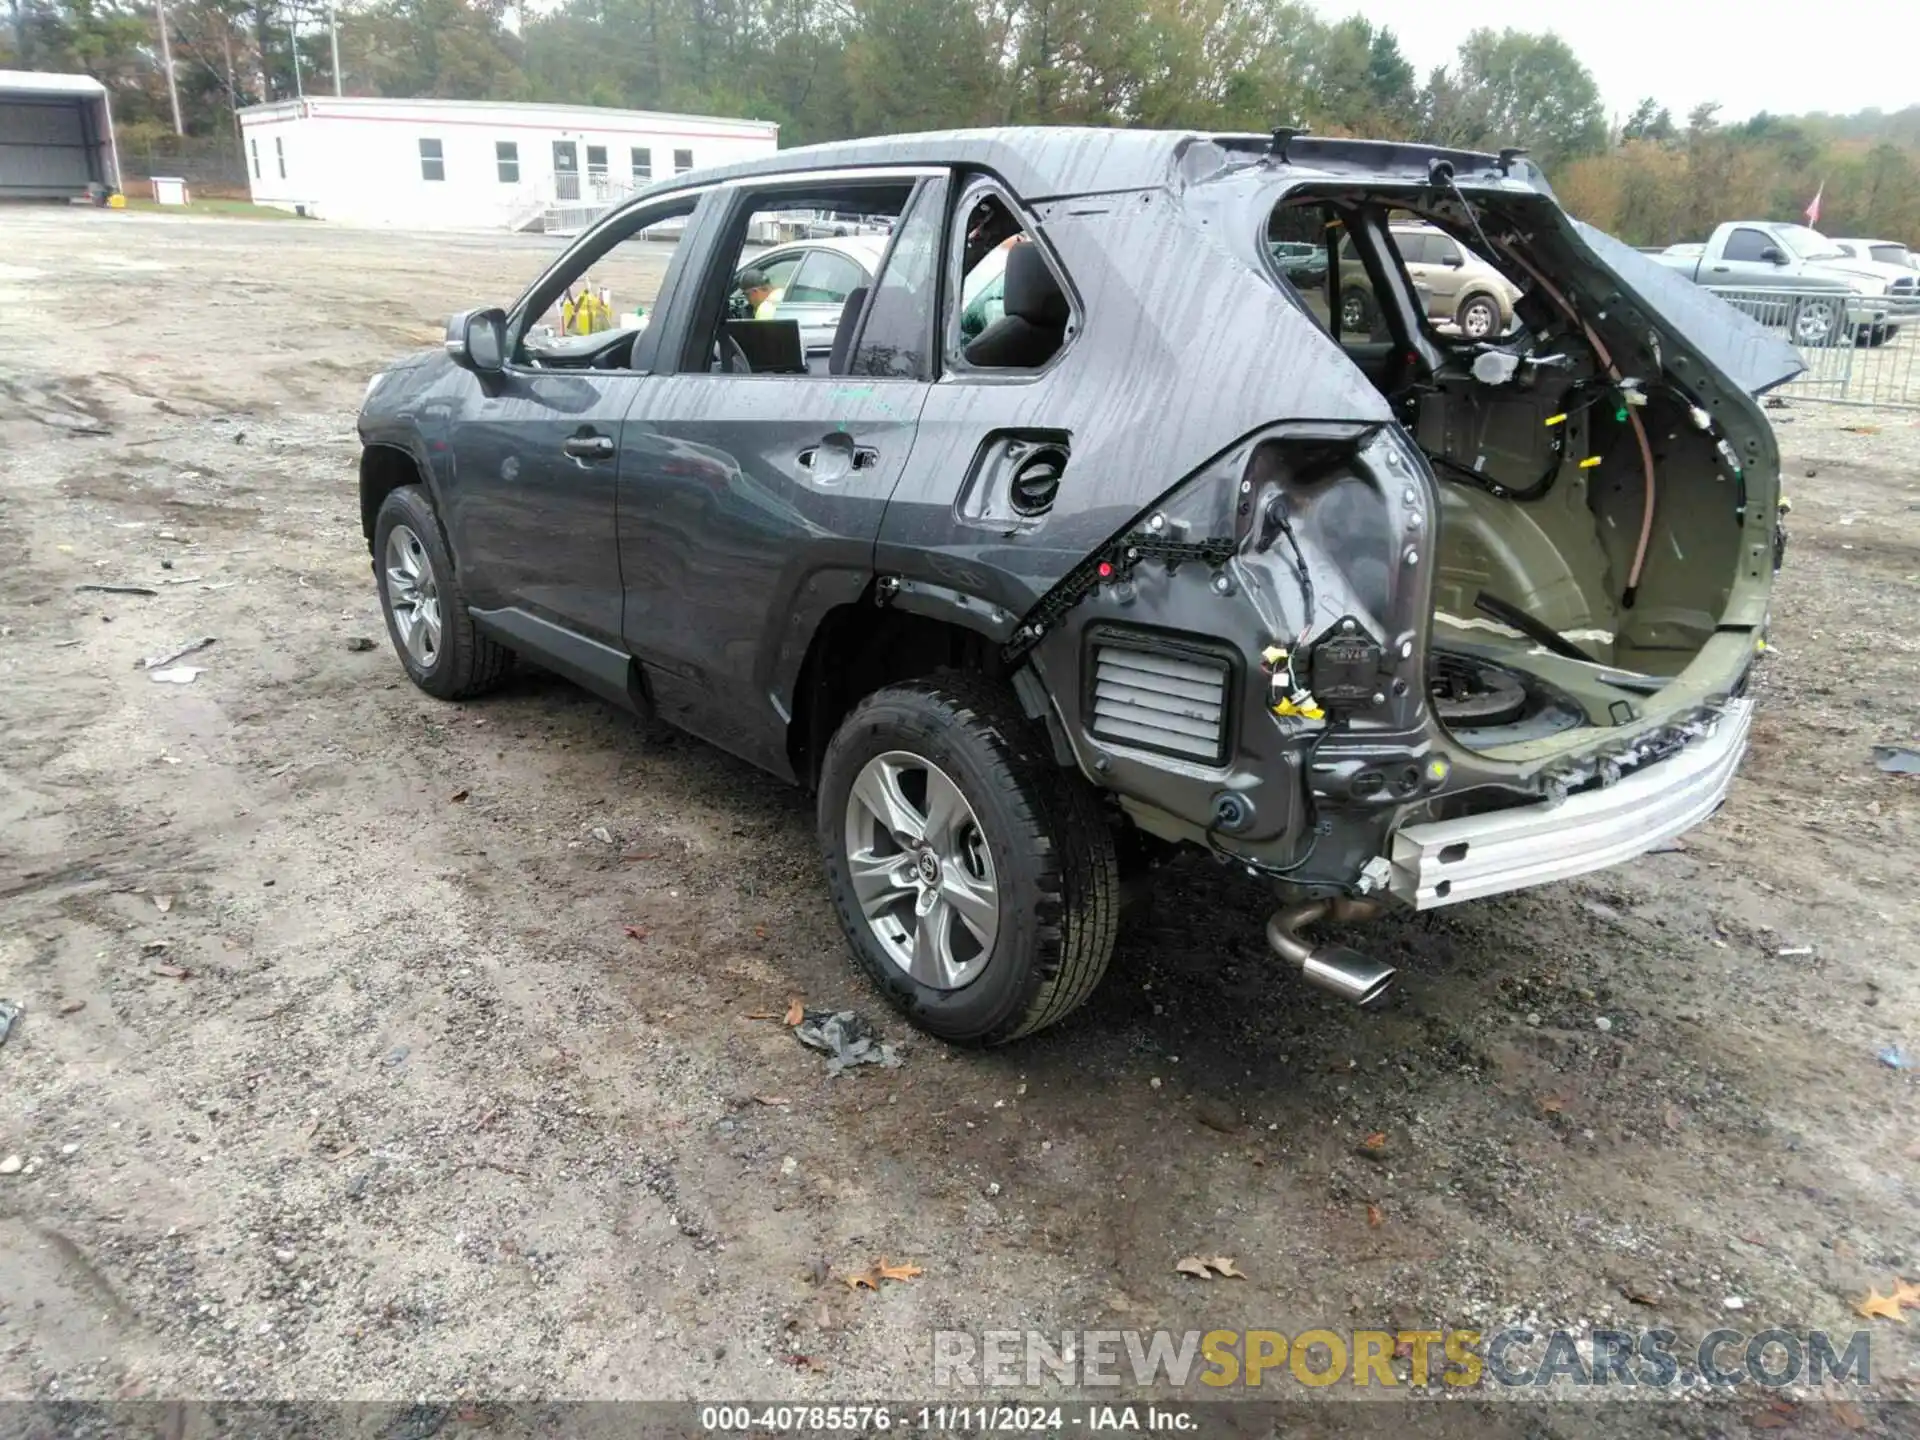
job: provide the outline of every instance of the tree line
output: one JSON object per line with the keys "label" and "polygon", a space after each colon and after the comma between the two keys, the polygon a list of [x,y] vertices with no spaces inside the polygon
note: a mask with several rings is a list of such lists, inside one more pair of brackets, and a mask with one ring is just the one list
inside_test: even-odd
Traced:
{"label": "tree line", "polygon": [[[1621,124],[1611,125],[1592,74],[1557,35],[1480,28],[1465,34],[1452,61],[1420,76],[1392,33],[1358,16],[1328,22],[1294,0],[570,0],[532,11],[508,0],[338,0],[338,51],[345,94],[563,102],[745,116],[779,122],[784,146],[865,134],[984,124],[1056,123],[1256,130],[1293,122],[1319,133],[1414,139],[1472,148],[1528,147],[1576,214],[1639,245],[1699,237],[1720,218],[1796,216],[1821,186],[1827,229],[1920,241],[1920,106],[1888,115],[1772,117],[1722,125],[1715,106],[1700,106],[1681,123],[1649,99]],[[166,9],[183,125],[190,136],[232,136],[237,106],[335,89],[326,0],[172,0]],[[12,22],[0,43],[0,67],[91,72],[110,86],[123,133],[135,144],[164,149],[173,126],[153,0],[9,0]]]}

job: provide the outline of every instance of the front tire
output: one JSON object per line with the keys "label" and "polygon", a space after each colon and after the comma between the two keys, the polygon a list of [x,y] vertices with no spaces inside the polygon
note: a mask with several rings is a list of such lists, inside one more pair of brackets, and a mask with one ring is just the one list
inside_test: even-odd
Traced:
{"label": "front tire", "polygon": [[377,587],[392,643],[410,679],[427,694],[450,700],[476,696],[498,685],[512,665],[513,653],[475,629],[429,495],[420,485],[398,487],[386,497],[375,518],[373,553]]}
{"label": "front tire", "polygon": [[1484,294],[1472,294],[1462,302],[1456,314],[1456,325],[1466,338],[1474,340],[1488,339],[1501,329],[1500,307],[1491,296]]}
{"label": "front tire", "polygon": [[856,959],[890,1002],[920,1030],[956,1044],[996,1045],[1030,1034],[1064,1018],[1090,995],[1107,968],[1117,930],[1120,890],[1112,833],[1090,787],[1056,765],[1043,738],[1004,685],[956,673],[887,687],[860,702],[837,730],[824,757],[818,801],[818,828],[832,899]]}
{"label": "front tire", "polygon": [[1789,324],[1793,342],[1802,348],[1823,348],[1837,344],[1844,328],[1842,311],[1839,302],[1823,299],[1806,299],[1797,303],[1793,310]]}

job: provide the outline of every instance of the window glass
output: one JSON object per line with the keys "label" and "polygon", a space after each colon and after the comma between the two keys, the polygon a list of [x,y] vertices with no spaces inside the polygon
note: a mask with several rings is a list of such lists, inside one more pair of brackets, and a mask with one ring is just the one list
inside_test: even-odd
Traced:
{"label": "window glass", "polygon": [[590,178],[605,181],[608,173],[608,147],[589,145],[586,149],[587,170]]}
{"label": "window glass", "polygon": [[1434,234],[1425,237],[1425,248],[1427,263],[1450,266],[1457,261],[1464,263],[1461,250],[1457,243],[1449,236]]}
{"label": "window glass", "polygon": [[1731,261],[1748,261],[1757,262],[1763,259],[1763,250],[1773,243],[1762,231],[1749,228],[1741,228],[1733,231],[1725,247],[1724,258]]}
{"label": "window glass", "polygon": [[499,140],[496,144],[496,155],[498,171],[498,178],[501,183],[517,184],[519,180],[519,162],[517,150],[517,142]]}
{"label": "window glass", "polygon": [[283,137],[275,136],[275,145],[276,159],[279,178],[286,179],[286,165],[285,161]]}
{"label": "window glass", "polygon": [[646,147],[634,147],[631,151],[631,174],[634,184],[640,185],[650,182],[652,178],[652,164],[651,149]]}
{"label": "window glass", "polygon": [[257,141],[257,137],[249,137],[249,143],[252,171],[255,179],[261,178],[261,174]]}
{"label": "window glass", "polygon": [[941,232],[944,219],[946,182],[934,181],[922,186],[907,217],[896,227],[894,243],[879,283],[867,299],[857,347],[846,370],[857,375],[925,380],[931,378],[931,356]]}
{"label": "window glass", "polygon": [[1440,258],[1431,245],[1431,237],[1421,232],[1394,230],[1389,233],[1393,246],[1405,264],[1423,264],[1436,263]]}
{"label": "window glass", "polygon": [[693,152],[689,149],[675,149],[674,154],[674,169],[676,174],[684,173],[693,169]]}
{"label": "window glass", "polygon": [[783,300],[796,303],[843,303],[852,291],[868,283],[869,277],[857,263],[842,254],[824,250],[816,250],[809,255],[799,273],[785,290]]}
{"label": "window glass", "polygon": [[419,144],[422,178],[426,181],[444,181],[445,175],[442,147],[442,142],[438,139],[421,138]]}
{"label": "window glass", "polygon": [[1902,266],[1909,265],[1909,253],[1904,245],[1893,244],[1875,245],[1871,247],[1871,256],[1876,262]]}

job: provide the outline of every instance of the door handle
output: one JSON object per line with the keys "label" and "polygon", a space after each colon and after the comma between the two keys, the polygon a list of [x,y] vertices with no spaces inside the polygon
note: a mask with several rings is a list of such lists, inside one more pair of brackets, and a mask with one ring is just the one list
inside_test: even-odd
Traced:
{"label": "door handle", "polygon": [[616,444],[612,437],[590,433],[580,433],[569,437],[563,443],[563,452],[570,456],[582,460],[600,460],[612,458],[616,452]]}
{"label": "door handle", "polygon": [[1714,273],[1729,273],[1729,266],[1722,264],[1711,267]]}
{"label": "door handle", "polygon": [[809,446],[798,453],[797,462],[802,468],[813,469],[824,447],[831,450],[839,457],[850,457],[851,468],[858,470],[871,469],[879,463],[880,456],[878,450],[871,447],[855,447],[850,450],[840,447],[825,447]]}

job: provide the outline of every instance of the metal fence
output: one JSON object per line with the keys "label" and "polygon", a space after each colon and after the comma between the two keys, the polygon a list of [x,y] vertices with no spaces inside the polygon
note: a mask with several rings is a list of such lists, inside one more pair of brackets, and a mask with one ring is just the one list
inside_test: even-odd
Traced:
{"label": "metal fence", "polygon": [[1920,409],[1920,275],[1916,273],[1914,289],[1893,295],[1865,296],[1823,291],[1714,288],[1714,293],[1767,328],[1778,331],[1795,346],[1807,368],[1804,373],[1779,392],[1787,396],[1838,403]]}
{"label": "metal fence", "polygon": [[146,182],[156,175],[183,178],[198,192],[234,191],[243,196],[249,193],[249,174],[237,140],[231,136],[203,137],[166,136],[155,142],[144,143],[123,136],[118,152],[124,189],[131,182]]}

